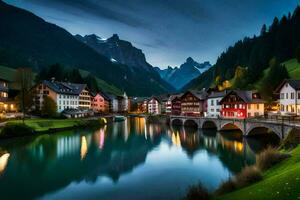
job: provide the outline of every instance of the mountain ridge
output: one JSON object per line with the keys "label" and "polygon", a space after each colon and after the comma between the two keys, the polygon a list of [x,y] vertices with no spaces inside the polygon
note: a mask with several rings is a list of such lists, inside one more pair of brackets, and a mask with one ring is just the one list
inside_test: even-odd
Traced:
{"label": "mountain ridge", "polygon": [[193,58],[189,57],[188,57],[184,63],[179,66],[181,67],[174,67],[168,66],[168,68],[163,70],[157,67],[155,68],[162,78],[169,83],[178,90],[179,90],[187,84],[192,80],[200,75],[211,67],[211,64],[207,61],[200,63],[196,62]]}
{"label": "mountain ridge", "polygon": [[24,67],[31,67],[36,71],[56,63],[69,67],[77,68],[88,71],[94,75],[126,92],[130,95],[141,96],[150,96],[154,94],[159,94],[174,90],[171,86],[161,79],[159,75],[150,71],[145,70],[142,68],[134,68],[120,63],[112,62],[106,57],[100,54],[87,45],[77,40],[74,36],[64,29],[54,24],[46,22],[45,20],[30,12],[10,5],[0,0],[0,64],[13,68]]}

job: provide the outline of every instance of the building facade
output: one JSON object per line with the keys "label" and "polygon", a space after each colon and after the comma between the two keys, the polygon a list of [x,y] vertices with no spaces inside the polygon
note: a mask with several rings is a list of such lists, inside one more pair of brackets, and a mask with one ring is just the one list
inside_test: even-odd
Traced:
{"label": "building facade", "polygon": [[9,96],[9,81],[2,79],[0,79],[0,111],[1,113],[12,112],[16,112],[17,110],[16,102]]}
{"label": "building facade", "polygon": [[54,81],[55,80],[50,81],[44,80],[39,84],[34,87],[35,93],[34,91],[35,97],[34,96],[35,105],[35,109],[40,110],[42,109],[44,101],[44,99],[47,95],[49,97],[56,103],[57,107],[57,112],[61,113],[62,111],[72,109],[86,108],[90,108],[90,106],[80,106],[80,102],[91,102],[91,100],[84,99],[80,99],[80,97],[89,98],[91,97],[87,95],[86,90],[86,85],[84,84],[77,84],[69,83]]}
{"label": "building facade", "polygon": [[109,100],[103,93],[99,92],[97,93],[92,95],[92,108],[94,112],[99,113],[105,113],[109,112]]}
{"label": "building facade", "polygon": [[151,114],[158,115],[156,114],[161,114],[161,103],[159,99],[155,97],[154,97],[150,98],[150,99],[147,104],[148,108],[148,113]]}
{"label": "building facade", "polygon": [[207,99],[207,117],[211,117],[216,118],[221,116],[221,106],[220,102],[227,93],[227,90],[220,92],[211,92]]}
{"label": "building facade", "polygon": [[260,116],[264,116],[264,102],[261,98],[260,94],[258,92],[252,91],[248,91],[235,90],[228,92],[220,102],[221,106],[221,117],[226,118],[233,118],[242,119]]}
{"label": "building facade", "polygon": [[181,113],[182,115],[195,116],[204,116],[206,111],[207,111],[207,102],[206,104],[207,93],[203,90],[201,91],[188,91],[181,96]]}
{"label": "building facade", "polygon": [[179,96],[175,96],[172,100],[172,105],[171,114],[174,115],[181,115],[181,97]]}
{"label": "building facade", "polygon": [[280,112],[281,115],[300,115],[300,80],[284,80],[276,90],[276,94],[277,92],[280,96],[279,104]]}
{"label": "building facade", "polygon": [[92,98],[90,93],[86,86],[82,89],[82,90],[79,95],[79,108],[84,109],[91,109],[91,102]]}

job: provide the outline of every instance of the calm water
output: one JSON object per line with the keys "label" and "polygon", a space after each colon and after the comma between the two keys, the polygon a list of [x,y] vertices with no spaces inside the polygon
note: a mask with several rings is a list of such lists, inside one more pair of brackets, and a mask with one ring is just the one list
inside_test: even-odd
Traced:
{"label": "calm water", "polygon": [[133,118],[125,121],[106,126],[98,130],[83,130],[63,132],[51,136],[45,135],[4,141],[0,143],[0,199],[90,199],[134,200],[149,199],[180,199],[185,193],[189,185],[201,182],[206,187],[210,190],[214,190],[220,183],[239,171],[244,165],[254,163],[256,152],[267,144],[256,139],[239,139],[233,134],[229,135],[216,133],[215,131],[200,131],[196,129],[170,128],[158,125],[146,124],[144,118]]}

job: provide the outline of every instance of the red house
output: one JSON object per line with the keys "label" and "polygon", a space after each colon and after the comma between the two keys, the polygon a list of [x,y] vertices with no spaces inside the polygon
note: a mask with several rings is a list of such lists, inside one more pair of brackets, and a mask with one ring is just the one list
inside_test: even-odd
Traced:
{"label": "red house", "polygon": [[225,95],[224,98],[220,101],[221,107],[221,117],[226,118],[231,118],[242,119],[259,116],[264,115],[264,102],[261,98],[260,94],[258,92],[250,91],[234,90]]}

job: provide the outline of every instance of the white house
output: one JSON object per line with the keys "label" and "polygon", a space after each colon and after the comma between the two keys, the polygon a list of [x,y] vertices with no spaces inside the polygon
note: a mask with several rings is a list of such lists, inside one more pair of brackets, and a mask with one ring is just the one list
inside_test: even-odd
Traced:
{"label": "white house", "polygon": [[276,90],[276,93],[280,94],[280,98],[279,102],[280,106],[280,111],[281,115],[299,115],[300,113],[300,80],[284,80]]}
{"label": "white house", "polygon": [[147,109],[149,114],[161,114],[161,105],[160,100],[156,97],[152,97],[148,102],[148,109]]}
{"label": "white house", "polygon": [[[76,109],[80,108],[80,97],[82,92],[87,90],[86,89],[86,85],[84,84],[77,84],[69,83],[54,81],[55,80],[50,81],[44,80],[39,84],[35,87],[36,91],[35,101],[35,105],[36,109],[40,110],[41,109],[43,105],[44,97],[47,96],[54,100],[54,101],[57,105],[57,112],[61,112],[65,110],[72,109]],[[83,101],[87,101],[91,102],[90,97],[86,96],[85,95],[86,99]],[[91,107],[86,107],[89,108]]]}
{"label": "white house", "polygon": [[220,102],[225,95],[226,95],[228,91],[226,90],[225,90],[221,92],[213,92],[208,96],[207,101],[207,117],[217,117],[221,116],[220,110],[221,112],[221,106]]}

